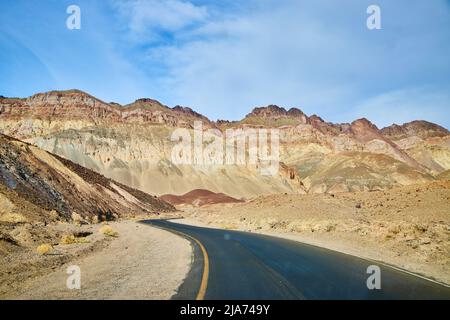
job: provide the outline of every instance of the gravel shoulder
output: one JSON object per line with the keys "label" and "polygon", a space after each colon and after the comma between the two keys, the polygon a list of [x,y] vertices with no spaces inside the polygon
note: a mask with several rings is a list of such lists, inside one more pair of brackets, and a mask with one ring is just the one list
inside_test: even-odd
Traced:
{"label": "gravel shoulder", "polygon": [[[0,295],[1,299],[163,299],[169,299],[174,295],[186,276],[190,268],[192,256],[191,244],[185,239],[166,231],[132,221],[110,222],[111,227],[118,232],[118,237],[94,234],[104,239],[91,240],[96,243],[106,242],[94,249],[94,244],[90,253],[79,255],[57,267],[46,268],[47,272],[36,277],[23,275],[22,279],[15,279],[13,287]],[[81,289],[68,289],[66,283],[69,276],[66,272],[68,267],[74,265],[79,266],[81,271]],[[61,250],[74,250],[83,244],[65,245]],[[4,281],[9,276],[4,273],[2,277]]]}

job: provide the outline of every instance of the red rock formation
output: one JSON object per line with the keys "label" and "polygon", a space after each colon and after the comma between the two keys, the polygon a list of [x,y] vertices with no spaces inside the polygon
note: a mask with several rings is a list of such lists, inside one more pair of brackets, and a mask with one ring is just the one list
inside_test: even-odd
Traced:
{"label": "red rock formation", "polygon": [[208,190],[198,189],[189,192],[185,194],[180,196],[167,194],[160,197],[163,200],[173,205],[188,204],[198,206],[202,206],[210,204],[227,203],[238,203],[243,201],[229,196],[222,193],[215,193]]}

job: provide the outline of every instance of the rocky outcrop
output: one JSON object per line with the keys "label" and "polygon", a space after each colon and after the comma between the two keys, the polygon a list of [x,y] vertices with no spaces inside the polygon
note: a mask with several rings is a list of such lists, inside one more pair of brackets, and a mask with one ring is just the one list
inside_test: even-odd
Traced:
{"label": "rocky outcrop", "polygon": [[[154,214],[161,211],[170,211],[175,210],[172,206],[157,198],[114,181],[70,161],[49,153],[37,147],[0,134],[0,193],[3,198],[9,199],[11,211],[4,212],[0,219],[7,217],[21,217],[25,220],[44,220],[81,221],[94,222],[114,219],[135,214]],[[37,216],[37,212],[20,209],[29,206],[35,206],[42,213]]]}
{"label": "rocky outcrop", "polygon": [[1,98],[0,101],[2,117],[17,119],[25,117],[39,119],[45,119],[49,121],[65,119],[72,120],[83,120],[87,122],[95,123],[102,120],[120,120],[120,110],[115,106],[106,103],[83,92],[76,90],[71,90],[62,92],[58,91],[54,91],[46,93],[40,93],[25,99],[15,99]]}
{"label": "rocky outcrop", "polygon": [[278,127],[286,125],[292,125],[305,124],[309,122],[308,117],[300,110],[296,108],[292,108],[287,111],[286,109],[275,105],[268,105],[270,106],[254,108],[252,112],[247,115],[242,121],[235,123],[235,125],[244,124],[256,125],[265,126]]}
{"label": "rocky outcrop", "polygon": [[83,127],[95,125],[108,125],[138,123],[161,124],[173,127],[184,127],[193,128],[194,121],[202,121],[205,127],[214,127],[213,123],[203,116],[186,107],[177,106],[172,109],[155,100],[146,98],[137,100],[131,104],[123,106],[116,103],[106,103],[88,94],[78,90],[70,90],[66,91],[53,91],[46,93],[40,93],[25,99],[9,98],[0,98],[0,115],[3,122],[21,120],[21,127],[11,123],[3,127],[3,132],[21,138],[25,138],[39,134],[45,134],[70,128],[78,129]]}
{"label": "rocky outcrop", "polygon": [[194,121],[201,121],[204,127],[210,128],[215,126],[209,119],[187,107],[177,106],[170,108],[153,99],[143,98],[145,99],[139,99],[132,103],[121,108],[122,120],[127,123],[140,123],[161,124],[173,127],[177,127],[194,128]]}

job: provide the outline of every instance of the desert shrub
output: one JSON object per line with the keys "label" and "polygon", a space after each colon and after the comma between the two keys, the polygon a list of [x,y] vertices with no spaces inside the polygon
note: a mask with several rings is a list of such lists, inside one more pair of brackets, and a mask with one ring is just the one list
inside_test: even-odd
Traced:
{"label": "desert shrub", "polygon": [[108,236],[114,237],[118,237],[118,232],[114,230],[111,226],[107,225],[103,225],[99,230],[99,232]]}
{"label": "desert shrub", "polygon": [[89,242],[86,238],[82,237],[77,237],[73,235],[63,235],[61,239],[60,244],[65,245],[80,243],[87,243]]}
{"label": "desert shrub", "polygon": [[42,244],[38,246],[36,250],[39,254],[44,255],[48,253],[53,250],[53,247],[49,244]]}

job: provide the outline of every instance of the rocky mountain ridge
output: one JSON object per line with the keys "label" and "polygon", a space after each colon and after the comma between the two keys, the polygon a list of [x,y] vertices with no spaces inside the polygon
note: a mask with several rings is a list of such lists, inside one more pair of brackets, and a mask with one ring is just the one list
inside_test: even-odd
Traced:
{"label": "rocky mountain ridge", "polygon": [[[152,99],[139,99],[128,105],[123,106],[113,103],[106,103],[78,90],[38,94],[25,99],[9,98],[0,98],[0,132],[29,142],[132,187],[154,194],[183,194],[195,189],[207,189],[215,192],[228,194],[238,199],[273,193],[295,193],[376,190],[414,183],[434,180],[441,173],[450,169],[450,135],[447,129],[424,121],[415,121],[401,126],[395,125],[380,130],[367,119],[360,119],[350,123],[338,124],[327,122],[316,115],[308,116],[297,108],[287,109],[273,105],[255,109],[240,121],[212,121],[189,108],[177,106],[170,108]],[[264,177],[259,174],[257,166],[231,166],[199,167],[187,165],[175,165],[171,160],[171,154],[174,144],[170,136],[177,127],[192,130],[194,121],[202,121],[204,130],[214,128],[224,133],[226,129],[256,127],[278,128],[280,132],[280,171],[276,177]]]}

